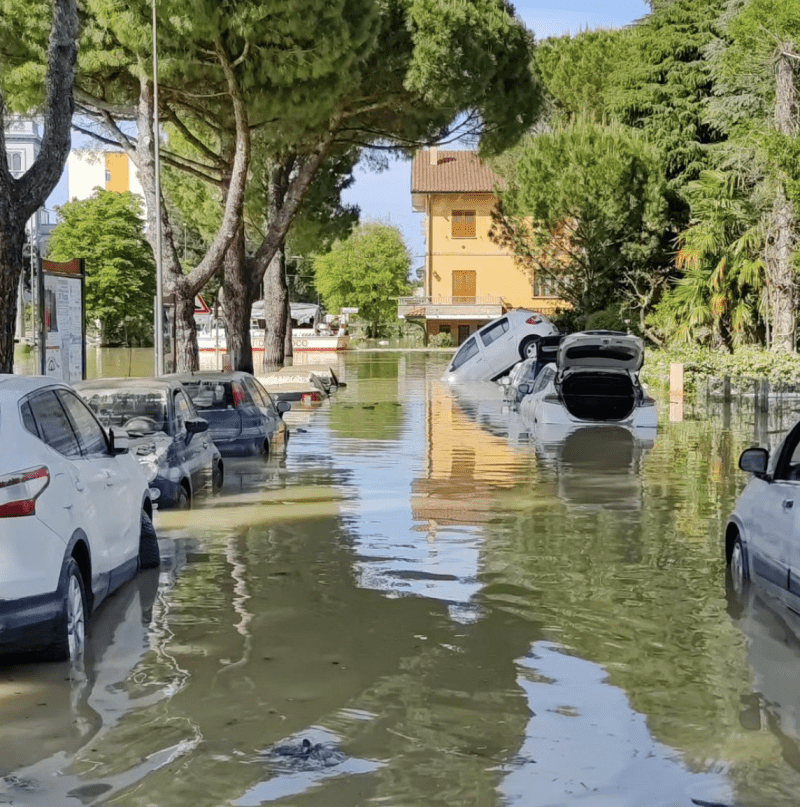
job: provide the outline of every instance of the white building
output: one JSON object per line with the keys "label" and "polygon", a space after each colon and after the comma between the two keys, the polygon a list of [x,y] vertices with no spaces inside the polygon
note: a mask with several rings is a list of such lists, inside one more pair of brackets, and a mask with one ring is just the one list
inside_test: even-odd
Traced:
{"label": "white building", "polygon": [[[5,136],[6,154],[10,171],[14,177],[20,177],[32,166],[41,149],[43,129],[40,120],[11,116],[6,121]],[[50,235],[56,224],[54,213],[42,206],[32,218],[29,224],[29,238],[31,224],[33,227],[33,243],[46,255]]]}
{"label": "white building", "polygon": [[138,176],[138,171],[124,152],[95,149],[75,149],[70,152],[67,165],[68,175],[68,198],[82,200],[90,197],[96,188],[119,192],[129,191],[143,198],[143,191]]}

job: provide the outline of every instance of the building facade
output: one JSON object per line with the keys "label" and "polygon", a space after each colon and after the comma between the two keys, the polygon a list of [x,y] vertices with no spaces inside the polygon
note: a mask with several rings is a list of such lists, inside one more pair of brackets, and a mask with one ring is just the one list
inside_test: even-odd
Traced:
{"label": "building facade", "polygon": [[526,308],[550,315],[564,302],[551,293],[543,278],[537,279],[518,266],[512,253],[496,245],[489,237],[493,211],[499,201],[495,190],[503,188],[503,181],[472,151],[445,151],[432,147],[417,153],[412,166],[411,189],[413,210],[424,213],[425,246],[424,287],[417,296],[399,299],[398,317],[424,323],[427,334],[450,333],[455,344],[460,344],[483,325],[512,308]]}
{"label": "building facade", "polygon": [[89,198],[96,188],[117,192],[129,191],[143,198],[143,192],[136,169],[125,152],[97,150],[93,149],[77,149],[71,151],[68,158],[68,198],[81,200]]}
{"label": "building facade", "polygon": [[[5,136],[6,157],[10,172],[16,178],[21,177],[33,164],[40,152],[43,134],[42,123],[36,119],[11,116],[6,119]],[[42,255],[46,255],[50,235],[55,226],[55,214],[43,206],[31,218],[28,225],[28,240],[35,246],[35,251],[40,251]]]}

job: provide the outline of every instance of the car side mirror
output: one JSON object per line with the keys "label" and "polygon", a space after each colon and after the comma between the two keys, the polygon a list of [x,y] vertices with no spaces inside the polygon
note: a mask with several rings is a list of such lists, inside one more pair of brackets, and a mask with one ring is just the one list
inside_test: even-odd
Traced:
{"label": "car side mirror", "polygon": [[208,429],[208,422],[205,418],[196,418],[185,419],[184,423],[187,433],[186,443],[189,443],[194,434],[203,432]]}
{"label": "car side mirror", "polygon": [[533,385],[527,382],[523,382],[518,385],[518,390],[519,394],[524,396],[528,394],[532,391]]}
{"label": "car side mirror", "polygon": [[766,474],[769,457],[769,452],[763,448],[755,447],[757,448],[749,448],[743,451],[739,459],[739,468],[744,471],[752,473],[758,476],[763,476]]}
{"label": "car side mirror", "polygon": [[285,413],[291,410],[291,404],[289,401],[281,400],[276,403],[276,408],[278,412],[281,416]]}
{"label": "car side mirror", "polygon": [[110,453],[114,455],[119,455],[129,453],[129,439],[127,435],[124,431],[119,437],[115,435],[113,429],[109,429],[108,433]]}

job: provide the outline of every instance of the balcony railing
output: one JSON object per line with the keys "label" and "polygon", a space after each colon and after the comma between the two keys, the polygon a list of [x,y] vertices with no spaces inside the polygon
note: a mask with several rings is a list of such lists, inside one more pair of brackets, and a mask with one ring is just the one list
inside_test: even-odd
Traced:
{"label": "balcony railing", "polygon": [[507,308],[503,298],[495,295],[458,296],[402,297],[398,299],[398,317],[413,319],[441,319],[465,317],[470,318],[493,318],[501,315]]}

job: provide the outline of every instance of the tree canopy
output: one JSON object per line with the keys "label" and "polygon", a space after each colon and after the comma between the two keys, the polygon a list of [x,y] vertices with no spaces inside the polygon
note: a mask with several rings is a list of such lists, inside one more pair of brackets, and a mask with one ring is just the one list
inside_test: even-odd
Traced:
{"label": "tree canopy", "polygon": [[58,262],[83,257],[86,271],[85,297],[87,319],[98,321],[101,344],[128,344],[152,339],[153,301],[156,292],[154,259],[143,230],[141,199],[128,192],[120,193],[97,189],[89,199],[71,201],[58,208],[61,220],[52,233],[49,246],[49,257]]}
{"label": "tree canopy", "polygon": [[401,234],[397,228],[386,224],[368,223],[357,228],[347,239],[335,242],[328,253],[316,256],[314,262],[316,285],[326,307],[335,314],[342,307],[359,307],[359,318],[367,322],[369,337],[377,336],[380,324],[397,318],[397,297],[407,294],[409,290],[408,276],[411,260]]}

